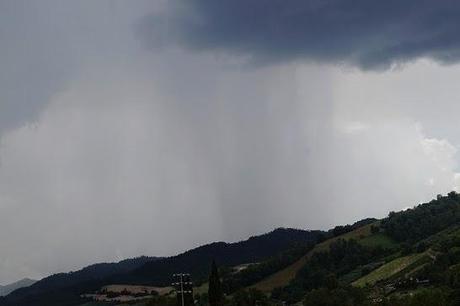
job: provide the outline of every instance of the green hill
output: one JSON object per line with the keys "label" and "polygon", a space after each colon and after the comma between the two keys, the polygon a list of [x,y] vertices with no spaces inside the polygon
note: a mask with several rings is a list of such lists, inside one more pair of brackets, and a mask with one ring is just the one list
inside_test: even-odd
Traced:
{"label": "green hill", "polygon": [[353,295],[357,290],[375,304],[380,301],[385,304],[390,298],[396,306],[400,299],[403,306],[417,294],[436,294],[442,296],[441,300],[453,301],[460,297],[460,196],[453,192],[429,202],[401,212],[390,212],[389,216],[377,222],[360,227],[348,233],[327,240],[317,245],[300,259],[288,267],[277,272],[250,286],[271,294],[272,298],[293,303],[311,295],[315,298],[324,294],[323,298],[332,295],[346,294]]}
{"label": "green hill", "polygon": [[286,286],[294,279],[299,271],[307,264],[310,257],[314,254],[320,252],[328,251],[331,244],[341,239],[348,240],[353,239],[360,242],[360,244],[371,247],[380,247],[388,249],[396,248],[397,244],[393,239],[382,233],[372,233],[371,228],[379,226],[380,221],[375,221],[375,222],[361,226],[349,232],[329,239],[316,245],[315,247],[295,262],[287,267],[281,270],[250,286],[250,288],[254,288],[266,292],[271,292],[273,289]]}
{"label": "green hill", "polygon": [[397,258],[387,263],[368,274],[353,282],[352,285],[360,287],[371,285],[375,285],[378,281],[387,280],[397,275],[401,275],[401,273],[409,274],[416,269],[432,260],[427,251],[423,253],[419,253],[413,254],[406,256]]}
{"label": "green hill", "polygon": [[111,284],[136,284],[161,286],[170,285],[172,274],[182,272],[191,273],[195,282],[199,284],[206,280],[211,260],[215,259],[220,265],[231,266],[264,260],[274,255],[296,246],[303,246],[313,244],[325,233],[321,231],[312,231],[284,228],[279,228],[265,234],[251,237],[246,240],[235,243],[216,242],[193,249],[178,255],[165,258],[154,258],[144,257],[123,261],[119,263],[99,264],[90,266],[76,272],[55,274],[42,280],[29,287],[18,290],[0,300],[0,305],[30,306],[32,300],[35,305],[50,306],[54,305],[58,306],[82,304],[80,294],[97,291],[100,287]]}

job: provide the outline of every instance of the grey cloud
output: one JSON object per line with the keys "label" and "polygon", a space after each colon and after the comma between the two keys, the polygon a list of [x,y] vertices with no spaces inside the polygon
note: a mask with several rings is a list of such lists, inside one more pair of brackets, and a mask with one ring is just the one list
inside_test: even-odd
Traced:
{"label": "grey cloud", "polygon": [[51,0],[36,2],[19,0],[17,1],[1,1],[0,6],[0,65],[2,69],[0,76],[0,136],[7,130],[35,121],[53,96],[65,89],[83,67],[96,61],[108,61],[108,58],[115,58],[119,61],[128,61],[131,55],[126,46],[130,45],[131,26],[133,15],[140,19],[139,11],[143,11],[147,6],[150,10],[154,6],[140,1],[136,6],[127,6],[117,1],[100,1],[96,3],[91,1],[66,2]]}
{"label": "grey cloud", "polygon": [[146,42],[151,46],[156,46],[171,43],[178,44],[197,50],[210,50],[227,52],[244,56],[259,64],[288,61],[302,59],[356,65],[365,69],[385,68],[392,64],[399,63],[422,57],[429,57],[445,63],[455,62],[460,59],[460,39],[458,35],[460,24],[460,6],[459,2],[446,0],[436,1],[398,1],[358,0],[354,1],[338,0],[269,0],[265,1],[253,0],[189,0],[174,2],[163,14],[153,14],[143,19],[139,26],[139,31]]}
{"label": "grey cloud", "polygon": [[[255,69],[232,65],[211,53],[167,48],[153,52],[142,47],[132,28],[146,12],[168,10],[162,18],[168,28],[158,29],[158,21],[146,18],[140,30],[154,47],[161,43],[152,35],[164,33],[162,44],[179,43],[200,50],[223,50],[254,57],[256,61],[281,61],[308,56],[316,60],[364,62],[357,54],[338,48],[340,40],[319,40],[310,54],[303,52],[307,43],[296,42],[304,49],[282,49],[293,37],[279,37],[278,42],[260,36],[256,30],[269,23],[272,32],[286,28],[268,21],[267,16],[276,21],[275,10],[240,21],[237,25],[241,31],[253,20],[258,26],[242,34],[232,31],[233,16],[255,13],[263,2],[249,2],[256,10],[238,11],[238,2],[202,2],[158,1],[148,2],[108,1],[39,1],[35,8],[30,2],[11,1],[0,9],[0,79],[0,265],[0,282],[10,282],[26,276],[36,277],[77,268],[90,263],[140,255],[168,255],[214,240],[236,240],[280,226],[323,228],[369,216],[383,217],[386,213],[448,191],[460,184],[455,155],[460,137],[454,124],[460,107],[456,81],[460,75],[459,67],[418,63],[400,71],[373,72],[347,71],[326,65],[276,65]],[[392,24],[383,16],[361,17],[375,23],[374,27],[353,27],[361,32],[347,48],[365,45],[365,37],[383,23]],[[210,26],[213,19],[216,26],[200,36],[204,28],[186,24],[199,17]],[[291,28],[296,29],[304,10],[294,10]],[[231,18],[210,14],[223,5],[222,13],[233,10]],[[323,21],[323,29],[336,33],[338,26]],[[36,117],[35,126],[21,126]],[[403,28],[409,33],[417,32],[409,26]],[[421,4],[417,14],[428,10]],[[340,29],[345,36],[353,29]],[[424,129],[416,130],[418,120]],[[279,12],[286,6],[279,1]],[[338,2],[323,2],[330,6]]]}
{"label": "grey cloud", "polygon": [[41,7],[31,3],[27,5],[20,1],[7,3],[1,2],[0,25],[2,29],[0,33],[0,40],[2,44],[0,51],[0,62],[2,69],[0,76],[0,133],[5,130],[35,119],[38,113],[51,97],[65,82],[71,69],[71,57],[66,47],[64,34],[55,19],[49,19]]}

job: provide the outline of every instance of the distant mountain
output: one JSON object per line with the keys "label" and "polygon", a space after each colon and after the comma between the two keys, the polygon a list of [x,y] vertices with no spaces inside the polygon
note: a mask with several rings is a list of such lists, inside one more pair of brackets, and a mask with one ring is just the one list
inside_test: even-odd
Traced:
{"label": "distant mountain", "polygon": [[37,282],[37,281],[32,279],[26,278],[25,278],[18,281],[7,285],[1,286],[0,287],[0,296],[4,296],[7,295],[17,289],[30,286]]}
{"label": "distant mountain", "polygon": [[60,297],[63,293],[63,298],[66,302],[62,301],[55,305],[66,305],[67,300],[71,301],[75,298],[72,289],[69,295],[67,291],[68,288],[77,288],[82,284],[85,286],[98,286],[105,279],[113,275],[127,273],[143,265],[148,262],[158,260],[158,257],[149,257],[144,256],[135,258],[128,259],[115,263],[100,263],[91,265],[74,272],[54,274],[41,280],[26,288],[21,288],[10,293],[3,301],[0,298],[0,305],[8,300],[8,305],[29,305],[49,305],[45,302],[41,304],[41,300],[46,301],[49,295]]}
{"label": "distant mountain", "polygon": [[232,266],[245,263],[256,262],[270,257],[278,253],[298,245],[314,244],[317,240],[321,239],[326,232],[318,231],[309,231],[294,229],[280,228],[266,234],[252,237],[247,240],[235,243],[216,242],[199,247],[178,255],[166,258],[151,258],[143,257],[129,260],[114,264],[99,264],[87,267],[76,272],[57,274],[46,278],[30,287],[17,290],[0,301],[0,305],[31,306],[55,306],[79,305],[81,294],[96,290],[105,285],[117,283],[122,284],[128,283],[133,284],[170,285],[172,274],[179,272],[187,272],[192,274],[194,281],[203,281],[207,276],[211,260],[215,259],[219,265]]}

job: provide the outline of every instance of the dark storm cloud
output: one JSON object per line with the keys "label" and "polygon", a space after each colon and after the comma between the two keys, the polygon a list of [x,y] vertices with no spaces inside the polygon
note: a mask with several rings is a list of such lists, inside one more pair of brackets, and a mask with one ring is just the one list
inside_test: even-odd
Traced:
{"label": "dark storm cloud", "polygon": [[457,32],[460,27],[460,3],[456,1],[374,0],[262,0],[187,0],[171,4],[166,14],[148,16],[140,23],[140,31],[147,42],[152,46],[168,43],[176,43],[193,49],[222,51],[250,57],[254,61],[260,63],[280,62],[301,59],[357,65],[365,69],[385,67],[391,64],[403,62],[421,57],[429,57],[445,63],[460,60],[460,37]]}

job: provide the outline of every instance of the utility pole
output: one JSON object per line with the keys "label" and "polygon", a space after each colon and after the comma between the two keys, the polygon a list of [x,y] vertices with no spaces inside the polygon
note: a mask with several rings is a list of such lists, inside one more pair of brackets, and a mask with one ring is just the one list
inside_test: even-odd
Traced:
{"label": "utility pole", "polygon": [[[190,274],[183,273],[179,273],[177,274],[173,274],[173,278],[177,280],[171,284],[176,288],[178,303],[181,306],[189,306],[191,301],[193,305],[193,288],[192,283],[190,279]],[[180,297],[180,301],[179,303],[179,299]]]}

